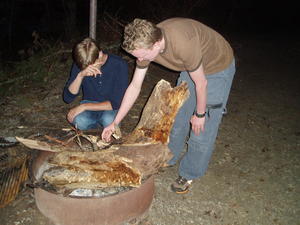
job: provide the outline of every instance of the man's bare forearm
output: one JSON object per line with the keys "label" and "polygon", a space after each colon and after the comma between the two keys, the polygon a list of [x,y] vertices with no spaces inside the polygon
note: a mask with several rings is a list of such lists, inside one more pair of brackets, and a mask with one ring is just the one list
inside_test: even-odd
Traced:
{"label": "man's bare forearm", "polygon": [[140,69],[136,68],[133,77],[133,79],[127,89],[123,98],[120,109],[119,110],[114,121],[115,124],[119,124],[126,115],[131,108],[138,97],[141,89],[142,85],[147,69],[148,68],[142,69]]}
{"label": "man's bare forearm", "polygon": [[68,88],[71,93],[75,95],[78,94],[83,78],[83,76],[81,76],[80,72],[75,79],[70,85],[69,88]]}
{"label": "man's bare forearm", "polygon": [[84,110],[95,111],[114,110],[113,109],[110,101],[103,101],[105,102],[93,103],[84,103],[80,105],[80,106],[84,108]]}
{"label": "man's bare forearm", "polygon": [[197,113],[203,114],[206,110],[207,94],[207,81],[203,70],[203,66],[201,65],[196,71],[192,72],[190,72],[190,75],[195,84],[196,98],[196,109]]}

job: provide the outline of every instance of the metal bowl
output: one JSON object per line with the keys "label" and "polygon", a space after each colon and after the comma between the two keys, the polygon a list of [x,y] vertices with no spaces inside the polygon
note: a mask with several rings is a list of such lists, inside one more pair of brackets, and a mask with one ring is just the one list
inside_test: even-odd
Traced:
{"label": "metal bowl", "polygon": [[[140,187],[131,189],[114,195],[101,197],[90,197],[86,198],[82,197],[79,198],[67,197],[48,191],[40,187],[35,187],[34,190],[35,201],[38,208],[44,216],[48,217],[55,225],[122,225],[131,221],[138,220],[146,215],[151,205],[154,194],[154,177],[152,176],[143,182]],[[41,152],[32,164],[32,172],[35,177],[39,174],[43,164],[53,153],[45,152]]]}

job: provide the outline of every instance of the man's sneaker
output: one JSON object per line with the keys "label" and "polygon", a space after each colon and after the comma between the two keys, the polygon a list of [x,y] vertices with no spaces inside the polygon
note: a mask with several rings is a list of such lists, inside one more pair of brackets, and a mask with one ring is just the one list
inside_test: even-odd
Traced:
{"label": "man's sneaker", "polygon": [[189,190],[190,185],[191,187],[192,180],[188,180],[180,176],[179,176],[171,186],[171,189],[172,191],[177,193],[178,194],[183,194],[188,192]]}

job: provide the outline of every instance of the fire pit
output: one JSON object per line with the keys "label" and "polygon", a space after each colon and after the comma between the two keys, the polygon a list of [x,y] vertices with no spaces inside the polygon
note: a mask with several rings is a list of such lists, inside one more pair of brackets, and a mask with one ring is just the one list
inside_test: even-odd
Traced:
{"label": "fire pit", "polygon": [[[38,208],[44,216],[48,217],[55,225],[121,225],[134,220],[139,220],[145,216],[152,203],[154,191],[154,179],[152,175],[142,183],[140,187],[122,191],[116,194],[113,194],[102,197],[74,197],[66,196],[50,191],[46,190],[42,186],[34,188],[34,194],[36,203]],[[45,163],[52,153],[48,152],[41,152],[33,163],[32,168],[33,176],[37,179],[45,168]]]}

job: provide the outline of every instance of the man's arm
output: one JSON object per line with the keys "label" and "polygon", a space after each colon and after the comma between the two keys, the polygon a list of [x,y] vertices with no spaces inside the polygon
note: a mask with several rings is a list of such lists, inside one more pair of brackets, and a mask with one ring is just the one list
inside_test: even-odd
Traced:
{"label": "man's arm", "polygon": [[102,134],[102,138],[106,141],[110,141],[110,137],[112,133],[113,133],[115,129],[115,125],[118,125],[127,114],[128,112],[131,108],[139,95],[142,85],[144,78],[148,68],[141,69],[139,68],[135,68],[135,70],[132,81],[131,82],[126,91],[124,96],[119,110],[112,124],[111,124],[103,130]]}
{"label": "man's arm", "polygon": [[64,102],[68,104],[72,102],[78,95],[79,94],[72,94],[69,89],[70,84],[75,80],[77,76],[80,71],[80,70],[75,63],[73,63],[71,69],[69,78],[64,87],[63,92],[63,98]]}
{"label": "man's arm", "polygon": [[96,76],[96,75],[101,73],[99,69],[94,65],[89,65],[88,67],[78,73],[78,74],[74,80],[70,85],[69,88],[68,88],[71,93],[75,95],[76,94],[78,94],[82,81],[85,76]]}
{"label": "man's arm", "polygon": [[86,68],[87,69],[81,71],[75,63],[73,63],[71,70],[69,79],[66,84],[63,91],[63,100],[67,103],[69,104],[70,103],[78,96],[82,81],[84,78],[84,76],[95,76],[101,71],[97,68],[94,68],[90,66]]}
{"label": "man's arm", "polygon": [[70,110],[67,116],[68,121],[71,123],[72,123],[75,117],[79,114],[87,110],[92,111],[99,111],[108,110],[112,110],[112,106],[109,100],[104,102],[94,103],[84,103],[79,105],[75,107]]}
{"label": "man's arm", "polygon": [[[191,77],[195,84],[196,96],[196,110],[198,114],[202,114],[205,113],[206,109],[207,93],[207,80],[204,73],[203,66],[202,64],[198,69],[194,71],[189,73]],[[202,132],[204,131],[205,117],[201,118],[197,118],[194,114],[191,119],[192,129],[196,135],[199,135],[201,131]]]}
{"label": "man's arm", "polygon": [[142,85],[147,69],[147,68],[142,69],[138,68],[136,68],[134,73],[133,78],[131,82],[126,91],[124,96],[119,110],[114,121],[114,122],[117,126],[127,114],[128,112],[131,108],[139,95]]}
{"label": "man's arm", "polygon": [[68,90],[69,90],[71,94],[76,95],[78,94],[82,81],[84,77],[79,74],[81,73],[80,71],[72,83],[69,85]]}

